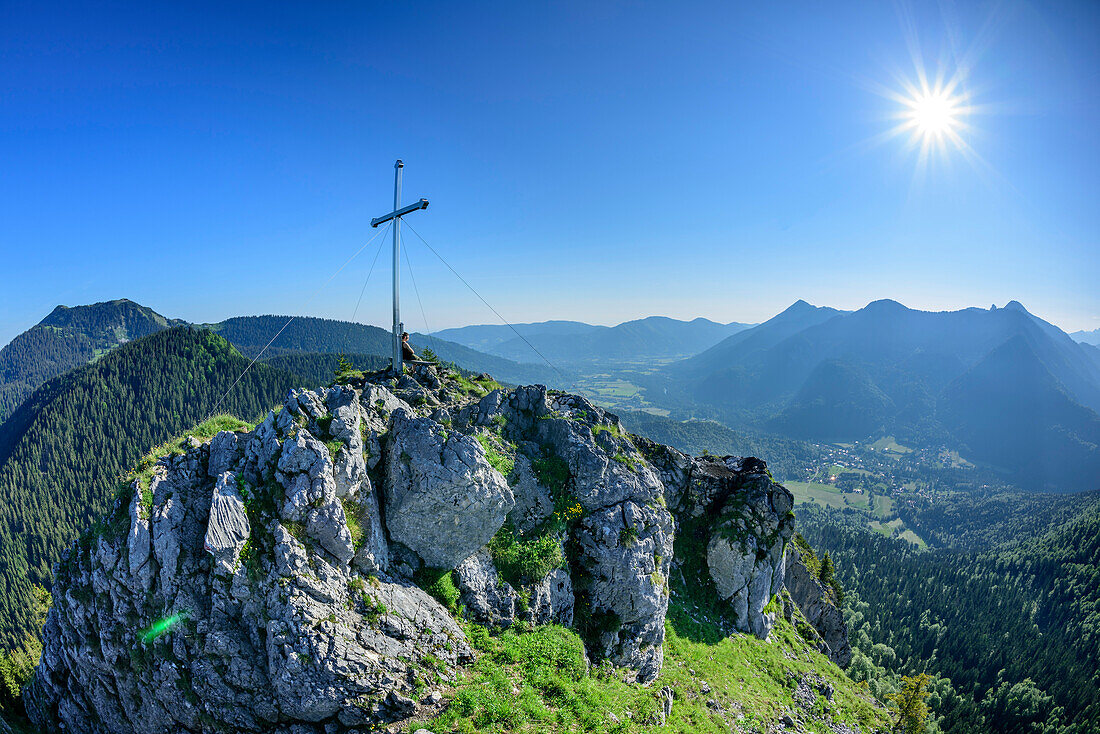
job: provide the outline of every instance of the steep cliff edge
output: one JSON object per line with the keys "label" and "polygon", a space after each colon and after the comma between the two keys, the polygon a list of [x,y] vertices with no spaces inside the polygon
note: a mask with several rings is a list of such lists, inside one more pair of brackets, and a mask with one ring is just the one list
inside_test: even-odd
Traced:
{"label": "steep cliff edge", "polygon": [[105,732],[225,731],[334,732],[363,730],[439,709],[442,697],[428,689],[448,687],[477,656],[467,635],[470,621],[498,628],[551,624],[574,627],[583,642],[586,661],[616,669],[624,684],[649,684],[661,675],[672,575],[734,630],[767,639],[777,624],[787,544],[793,533],[792,497],[756,459],[693,457],[625,434],[616,417],[575,396],[529,386],[506,392],[487,379],[471,380],[425,367],[399,381],[379,375],[355,376],[322,392],[292,391],[285,404],[252,430],[222,431],[206,443],[190,438],[172,445],[169,454],[144,468],[119,495],[113,513],[81,537],[58,566],[40,666],[25,698],[30,717],[46,730]]}

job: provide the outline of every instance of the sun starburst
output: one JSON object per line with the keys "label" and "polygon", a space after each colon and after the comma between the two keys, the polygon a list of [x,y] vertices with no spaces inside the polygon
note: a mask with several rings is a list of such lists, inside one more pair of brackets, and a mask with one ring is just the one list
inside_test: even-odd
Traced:
{"label": "sun starburst", "polygon": [[918,84],[906,84],[903,92],[892,95],[901,107],[895,116],[899,121],[893,132],[901,134],[908,134],[911,142],[920,148],[922,156],[938,151],[945,151],[950,148],[965,150],[967,146],[961,134],[967,130],[966,118],[970,112],[966,96],[958,91],[958,82],[929,84],[922,73]]}

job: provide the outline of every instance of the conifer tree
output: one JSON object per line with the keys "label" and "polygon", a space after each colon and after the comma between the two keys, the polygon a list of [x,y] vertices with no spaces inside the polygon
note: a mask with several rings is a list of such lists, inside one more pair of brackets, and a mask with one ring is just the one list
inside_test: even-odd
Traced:
{"label": "conifer tree", "polygon": [[932,677],[926,673],[922,673],[916,676],[903,676],[901,690],[890,696],[891,701],[898,706],[898,717],[895,723],[894,731],[903,734],[923,734],[925,728],[929,710],[926,702],[927,692],[926,688]]}

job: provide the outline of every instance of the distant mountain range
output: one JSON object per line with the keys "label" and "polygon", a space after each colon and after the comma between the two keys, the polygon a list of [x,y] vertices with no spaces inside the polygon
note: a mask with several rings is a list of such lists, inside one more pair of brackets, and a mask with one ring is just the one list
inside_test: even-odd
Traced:
{"label": "distant mountain range", "polygon": [[648,361],[680,359],[696,354],[732,335],[750,328],[749,324],[736,323],[722,324],[702,318],[684,321],[658,316],[623,322],[616,326],[598,326],[572,321],[555,321],[515,325],[514,330],[507,326],[482,325],[443,330],[436,336],[482,351],[522,363],[542,363],[542,357],[567,369],[581,369],[592,366],[620,366]]}
{"label": "distant mountain range", "polygon": [[[1034,488],[1085,489],[1100,486],[1100,347],[1078,342],[1013,301],[1003,308],[933,313],[913,310],[884,299],[853,312],[814,306],[802,300],[759,326],[651,317],[608,327],[572,321],[554,321],[514,326],[553,366],[549,365],[507,326],[473,326],[411,337],[416,350],[432,349],[440,358],[509,383],[569,388],[586,375],[624,380],[641,387],[649,405],[668,408],[673,418],[706,418],[755,434],[824,442],[845,442],[892,435],[912,445],[948,445],[971,460],[1009,473],[1015,482]],[[45,380],[97,359],[120,344],[186,322],[167,318],[133,302],[122,300],[72,308],[60,307],[0,351],[0,423]],[[390,333],[374,326],[299,316],[268,347],[261,360],[317,381],[334,365],[336,354],[356,355],[364,368],[384,365],[390,351]],[[286,323],[286,316],[246,316],[200,326],[220,334],[246,357],[255,357]]]}
{"label": "distant mountain range", "polygon": [[1088,344],[1094,346],[1100,346],[1100,328],[1089,331],[1077,331],[1070,334],[1069,336],[1078,342]]}
{"label": "distant mountain range", "polygon": [[909,309],[895,301],[883,300],[851,313],[816,307],[801,301],[767,322],[726,339],[697,356],[666,367],[648,390],[655,402],[681,406],[732,425],[745,425],[796,438],[842,443],[892,433],[917,444],[953,443],[972,459],[1009,471],[1031,486],[1082,489],[1100,486],[1100,365],[1092,351],[1014,301],[999,309],[931,313]]}

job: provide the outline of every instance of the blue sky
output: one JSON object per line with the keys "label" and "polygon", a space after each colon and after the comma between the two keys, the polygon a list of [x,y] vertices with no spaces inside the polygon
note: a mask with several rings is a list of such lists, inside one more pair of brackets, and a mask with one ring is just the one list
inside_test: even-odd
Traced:
{"label": "blue sky", "polygon": [[[373,233],[368,220],[390,208],[394,158],[405,159],[405,201],[426,195],[432,206],[409,220],[500,312],[514,322],[566,317],[607,324],[652,314],[744,321],[764,320],[799,298],[848,309],[888,296],[916,308],[939,310],[1017,300],[1067,330],[1100,328],[1100,43],[1100,5],[1085,2],[867,3],[187,3],[102,3],[96,8],[36,3],[0,4],[0,238],[5,274],[0,313],[0,344],[39,320],[54,307],[126,297],[192,322],[273,311],[351,319],[377,240],[312,299],[313,294]],[[966,69],[964,88],[975,108],[963,136],[974,155],[946,149],[920,169],[907,135],[882,141],[901,105],[884,93],[913,78],[918,55],[930,75]],[[494,321],[493,315],[410,234],[405,240],[431,329]],[[356,319],[388,324],[388,249],[384,249]],[[405,322],[420,331],[425,325],[406,277]]]}

